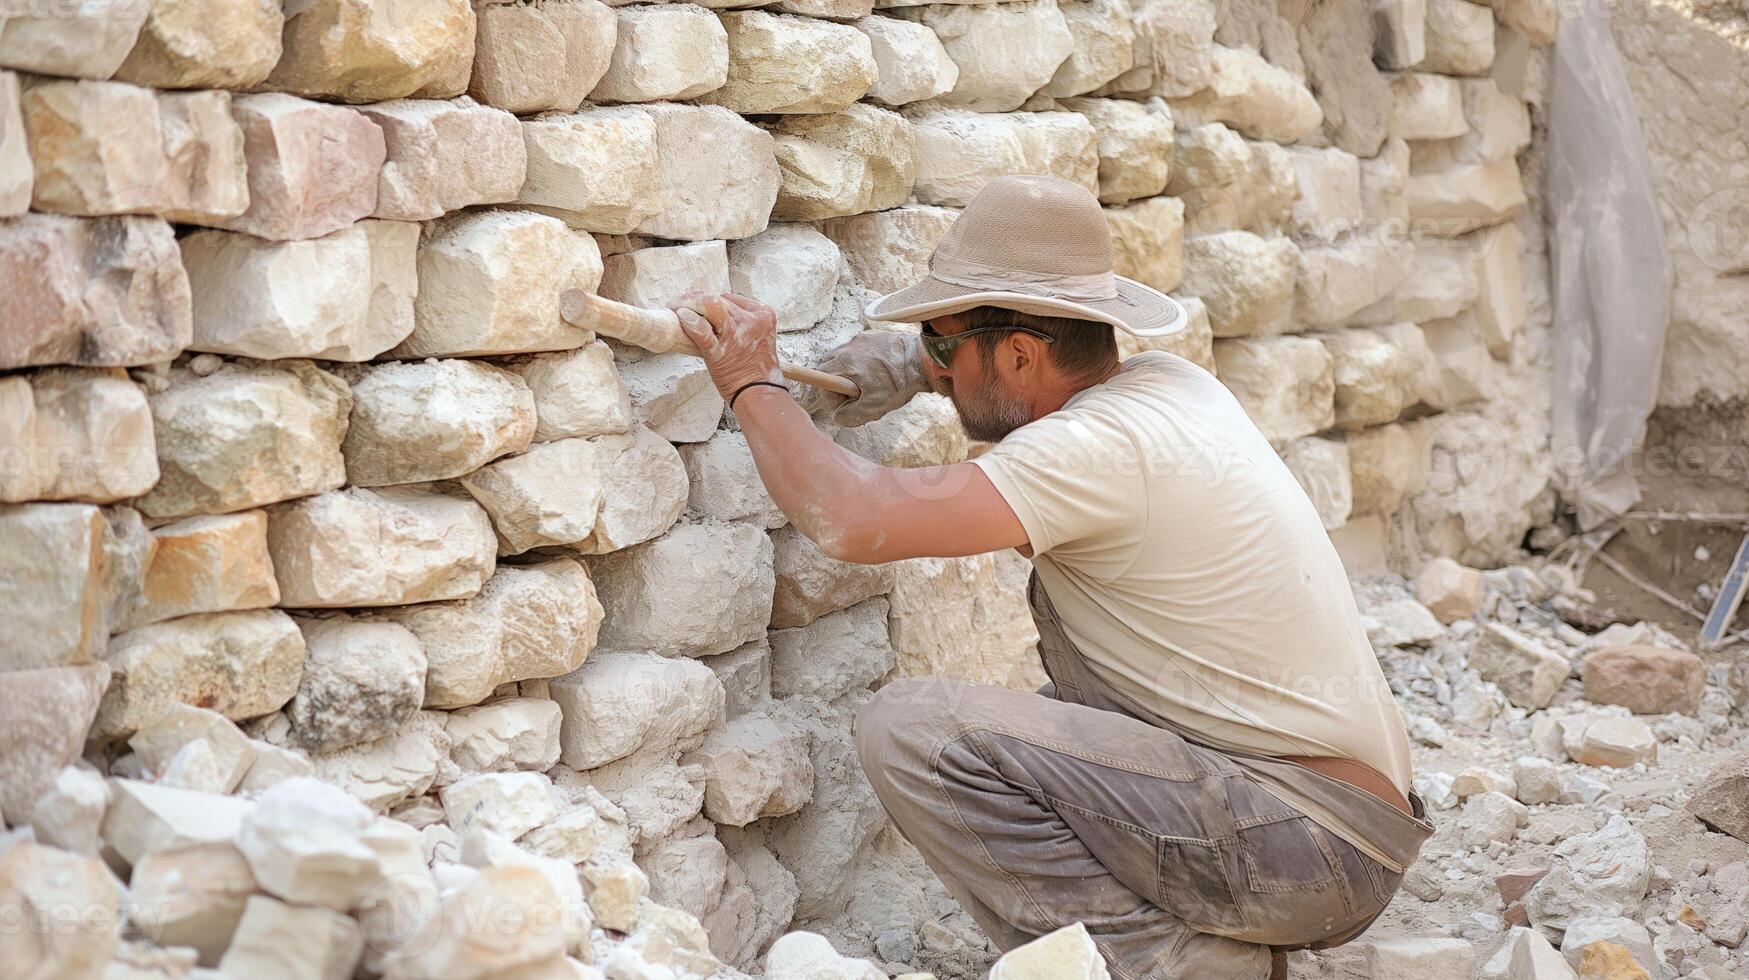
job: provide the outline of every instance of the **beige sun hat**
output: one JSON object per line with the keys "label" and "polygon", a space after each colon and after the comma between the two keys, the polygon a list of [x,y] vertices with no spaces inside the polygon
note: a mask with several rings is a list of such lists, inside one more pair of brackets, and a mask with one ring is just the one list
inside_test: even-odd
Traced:
{"label": "beige sun hat", "polygon": [[1147,285],[1115,274],[1108,223],[1095,195],[1076,183],[1050,176],[1003,176],[986,185],[954,221],[931,255],[926,279],[878,298],[864,312],[872,320],[914,322],[989,305],[1036,315],[1078,318],[1106,323],[1139,337],[1160,337],[1179,332],[1188,320],[1180,303]]}

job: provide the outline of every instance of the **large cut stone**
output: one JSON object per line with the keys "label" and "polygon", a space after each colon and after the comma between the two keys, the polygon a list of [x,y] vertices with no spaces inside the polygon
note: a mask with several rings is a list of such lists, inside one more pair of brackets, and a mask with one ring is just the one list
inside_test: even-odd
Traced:
{"label": "large cut stone", "polygon": [[78,0],[72,3],[50,5],[10,4],[0,16],[0,66],[43,74],[94,79],[109,79],[128,56],[150,7],[136,0]]}
{"label": "large cut stone", "polygon": [[710,10],[687,4],[624,7],[616,10],[617,32],[613,40],[611,61],[588,95],[593,103],[644,102],[693,99],[722,87],[728,78],[730,62],[729,36],[721,19]]}
{"label": "large cut stone", "polygon": [[1263,238],[1241,230],[1193,237],[1183,243],[1184,267],[1182,289],[1204,301],[1215,337],[1222,338],[1275,333],[1287,328],[1293,304],[1298,272],[1298,250],[1290,240],[1282,237]]}
{"label": "large cut stone", "polygon": [[1550,702],[1568,675],[1569,665],[1567,658],[1517,631],[1498,623],[1488,623],[1477,635],[1469,662],[1484,679],[1494,682],[1512,703],[1531,710],[1543,708]]}
{"label": "large cut stone", "polygon": [[941,207],[906,205],[889,210],[826,220],[819,224],[820,230],[838,244],[858,283],[869,290],[885,293],[913,284],[927,275],[930,254],[957,215],[956,211]]}
{"label": "large cut stone", "polygon": [[1587,654],[1581,663],[1581,674],[1586,700],[1599,704],[1624,705],[1637,714],[1698,713],[1705,689],[1706,665],[1701,658],[1689,652],[1646,645],[1623,645],[1603,648]]}
{"label": "large cut stone", "polygon": [[247,180],[247,165],[243,132],[231,114],[232,96],[227,91],[161,94],[158,100],[166,165],[166,208],[160,212],[168,221],[205,225],[237,217],[247,210],[250,202]]}
{"label": "large cut stone", "polygon": [[1058,5],[1074,42],[1073,49],[1057,69],[1049,83],[1039,90],[1040,95],[1056,98],[1078,96],[1098,89],[1134,68],[1136,35],[1130,3],[1124,0],[1072,0]]}
{"label": "large cut stone", "polygon": [[0,672],[0,710],[8,722],[0,728],[0,813],[29,815],[36,801],[50,789],[60,772],[79,757],[110,677],[109,668],[102,663]]}
{"label": "large cut stone", "polygon": [[717,720],[723,709],[723,689],[715,674],[700,662],[684,657],[665,657],[647,653],[601,651],[578,670],[552,680],[549,691],[562,710],[561,761],[576,771],[593,769],[647,748],[655,756],[697,735]]}
{"label": "large cut stone", "polygon": [[95,732],[107,737],[127,736],[158,717],[177,702],[211,709],[235,721],[278,711],[295,694],[305,655],[303,640],[291,618],[276,609],[185,616],[168,622],[144,626],[113,636],[104,657],[113,677],[96,719]]}
{"label": "large cut stone", "polygon": [[740,431],[720,430],[706,442],[680,447],[690,486],[689,512],[712,520],[725,521],[742,521],[765,528],[781,527],[788,521],[771,498],[759,476],[746,436]]}
{"label": "large cut stone", "polygon": [[888,627],[889,604],[879,596],[841,611],[829,613],[802,627],[770,631],[772,695],[782,698],[798,695],[834,700],[851,691],[866,687],[885,676],[894,666],[897,658],[889,640]]}
{"label": "large cut stone", "polygon": [[1408,323],[1408,330],[1394,337],[1385,332],[1360,329],[1345,330],[1319,335],[1331,353],[1335,391],[1335,426],[1347,430],[1357,430],[1394,421],[1420,401],[1425,376],[1430,367],[1431,355],[1423,342],[1416,346],[1401,341],[1419,338],[1419,329]]}
{"label": "large cut stone", "polygon": [[533,438],[536,442],[624,433],[631,429],[633,422],[631,403],[614,365],[612,350],[602,341],[594,341],[576,350],[535,355],[505,363],[505,367],[521,376],[533,394],[537,422]]}
{"label": "large cut stone", "polygon": [[417,290],[415,261],[420,228],[412,223],[364,221],[315,239],[279,242],[227,231],[199,231],[179,241],[193,296],[194,328],[190,349],[262,359],[305,357],[339,360],[368,360],[398,343],[413,329],[414,294]]}
{"label": "large cut stone", "polygon": [[1488,163],[1465,164],[1437,172],[1411,175],[1408,184],[1409,207],[1413,227],[1420,233],[1443,237],[1452,237],[1503,222],[1515,216],[1526,207],[1527,200],[1520,173],[1514,159],[1508,158]]}
{"label": "large cut stone", "polygon": [[[728,290],[729,284],[726,244],[717,240],[677,245],[640,248],[608,256],[603,260],[604,270],[598,293],[605,298],[630,305],[662,309],[687,292],[721,293]],[[641,357],[644,351],[629,345],[621,345],[619,349],[627,357]]]}
{"label": "large cut stone", "polygon": [[1372,4],[1374,39],[1374,60],[1382,69],[1399,70],[1414,68],[1424,60],[1426,53],[1425,41],[1427,0],[1375,0]]}
{"label": "large cut stone", "polygon": [[711,522],[677,525],[659,539],[601,558],[591,566],[607,617],[600,636],[604,648],[651,651],[670,656],[699,656],[725,652],[761,636],[770,613],[774,584],[771,541],[763,529],[744,524]]}
{"label": "large cut stone", "polygon": [[682,757],[681,764],[703,766],[706,780],[703,813],[715,823],[743,826],[764,817],[780,816],[797,810],[811,799],[814,777],[809,750],[809,734],[805,729],[780,723],[762,715],[746,715],[708,733],[699,748]]}
{"label": "large cut stone", "polygon": [[378,178],[377,204],[372,217],[401,221],[426,221],[472,205],[507,203],[516,199],[524,180],[528,156],[517,120],[508,113],[464,98],[453,101],[401,100],[361,107],[360,111],[383,130],[386,158]]}
{"label": "large cut stone", "polygon": [[426,656],[425,705],[431,708],[453,708],[479,703],[500,685],[516,681],[553,677],[576,669],[595,646],[603,614],[591,578],[579,561],[557,558],[531,566],[502,566],[474,598],[459,602],[436,603],[381,611],[378,616],[404,625],[416,635]]}
{"label": "large cut stone", "polygon": [[1038,638],[1025,596],[1029,566],[1020,556],[991,554],[949,559],[925,558],[893,563],[894,583],[888,598],[888,630],[897,661],[895,676],[947,676],[1023,689],[1035,689],[1044,681],[1034,646]]}
{"label": "large cut stone", "polygon": [[1442,140],[1463,136],[1470,128],[1464,113],[1462,88],[1458,79],[1429,72],[1409,71],[1397,75],[1390,84],[1393,106],[1390,127],[1392,134],[1405,140]]}
{"label": "large cut stone", "polygon": [[1387,135],[1392,102],[1388,83],[1374,64],[1373,5],[1369,0],[1335,0],[1310,8],[1298,26],[1299,50],[1304,62],[1307,84],[1316,96],[1323,115],[1323,135],[1334,147],[1366,159],[1376,155]]}
{"label": "large cut stone", "polygon": [[535,430],[535,399],[526,384],[513,372],[475,360],[427,360],[370,365],[352,385],[353,403],[343,448],[349,482],[356,486],[371,487],[448,479],[468,474],[496,458],[527,449]]}
{"label": "large cut stone", "polygon": [[476,21],[472,5],[466,0],[310,0],[290,8],[283,33],[283,52],[264,87],[306,96],[353,102],[378,102],[421,94],[439,97],[459,96],[465,88],[472,63]]}
{"label": "large cut stone", "polygon": [[877,68],[877,79],[865,95],[870,100],[892,106],[935,98],[952,90],[957,85],[959,70],[934,31],[922,23],[881,16],[866,16],[849,24],[868,36]]}
{"label": "large cut stone", "polygon": [[1749,841],[1749,753],[1741,753],[1714,767],[1695,790],[1687,806],[1690,813],[1714,829],[1745,841]]}
{"label": "large cut stone", "polygon": [[[658,104],[644,107],[656,124],[656,168],[659,174],[658,208],[633,229],[634,233],[688,241],[750,237],[766,228],[781,180],[771,136],[722,106]],[[719,159],[735,158],[736,167],[719,166]]]}
{"label": "large cut stone", "polygon": [[1281,450],[1282,460],[1311,500],[1326,530],[1337,530],[1346,524],[1353,507],[1353,490],[1349,450],[1345,443],[1323,438],[1304,437],[1290,443]]}
{"label": "large cut stone", "polygon": [[478,21],[469,94],[481,103],[518,114],[547,111],[574,112],[607,70],[615,44],[616,18],[613,8],[596,0],[571,0],[536,4],[485,4],[475,7]]}
{"label": "large cut stone", "polygon": [[689,494],[685,468],[674,446],[661,436],[640,426],[628,434],[600,437],[596,441],[604,447],[615,446],[618,453],[607,467],[603,489],[603,504],[597,516],[594,532],[586,539],[571,545],[569,549],[586,554],[606,554],[647,541],[668,530],[683,512]]}
{"label": "large cut stone", "polygon": [[1212,74],[1208,87],[1173,103],[1175,113],[1181,106],[1197,119],[1222,122],[1252,139],[1291,143],[1317,129],[1323,121],[1323,110],[1302,81],[1248,49],[1215,46],[1212,58]]}
{"label": "large cut stone", "polygon": [[929,4],[897,11],[898,15],[920,22],[935,32],[959,70],[954,88],[935,101],[944,104],[990,113],[1017,110],[1027,99],[1051,82],[1058,70],[1075,49],[1075,39],[1055,0],[1025,0],[998,4]]}
{"label": "large cut stone", "polygon": [[1070,112],[985,113],[942,107],[933,102],[907,107],[904,114],[911,123],[917,146],[917,175],[913,192],[920,203],[964,207],[995,177],[1016,174],[1036,174],[1063,177],[1097,192],[1098,170],[1097,134],[1084,117]]}
{"label": "large cut stone", "polygon": [[308,653],[298,692],[285,709],[296,744],[313,752],[326,752],[371,741],[396,731],[417,713],[423,702],[427,661],[417,639],[404,627],[391,622],[358,621],[344,616],[326,619],[299,618],[298,623]]}
{"label": "large cut stone", "polygon": [[1475,252],[1477,299],[1471,319],[1481,340],[1496,358],[1509,358],[1514,341],[1525,325],[1527,317],[1526,296],[1521,270],[1522,238],[1513,222],[1504,222],[1476,233],[1470,240]]}
{"label": "large cut stone", "polygon": [[515,556],[536,547],[577,544],[590,539],[603,505],[607,469],[616,462],[628,440],[625,436],[605,436],[594,439],[574,438],[538,443],[523,453],[495,462],[461,478],[461,486],[488,512],[498,539],[499,554]]}
{"label": "large cut stone", "polygon": [[326,608],[397,605],[473,596],[493,573],[496,545],[487,514],[470,499],[417,486],[370,489],[351,487],[277,505],[268,509],[268,544],[281,591],[280,605],[290,608]]}
{"label": "large cut stone", "polygon": [[162,126],[157,100],[152,90],[115,82],[75,81],[46,81],[24,91],[21,106],[35,171],[32,208],[38,211],[83,215],[159,213],[168,209],[168,163],[164,151]]}
{"label": "large cut stone", "polygon": [[158,465],[153,449],[152,422],[144,391],[130,380],[94,371],[58,370],[0,378],[0,501],[67,500],[107,503],[144,493],[158,480]]}
{"label": "large cut stone", "polygon": [[421,241],[417,259],[419,290],[414,304],[415,328],[411,335],[388,353],[392,357],[464,356],[572,349],[592,339],[588,331],[566,324],[559,316],[559,297],[567,288],[595,291],[602,269],[599,250],[591,236],[567,228],[561,221],[541,215],[508,211],[463,212],[429,226]]}
{"label": "large cut stone", "polygon": [[20,103],[20,89],[18,76],[10,72],[0,72],[0,218],[8,218],[23,214],[29,209],[34,178],[33,164],[29,154]]}
{"label": "large cut stone", "polygon": [[888,110],[857,104],[835,113],[786,116],[773,124],[776,157],[783,174],[773,218],[813,221],[900,206],[909,196],[916,177],[915,139],[905,118]]}
{"label": "large cut stone", "polygon": [[570,115],[552,115],[526,121],[521,125],[528,157],[527,177],[517,197],[522,204],[565,221],[570,227],[602,234],[626,234],[655,212],[661,172],[648,164],[656,149],[656,126],[650,115],[640,107],[591,107]]}
{"label": "large cut stone", "polygon": [[1069,98],[1061,101],[1062,107],[1087,118],[1097,132],[1099,161],[1099,198],[1103,204],[1122,204],[1138,198],[1150,198],[1166,191],[1174,158],[1173,119],[1164,102],[1157,100],[1145,103],[1114,99]]}
{"label": "large cut stone", "polygon": [[308,777],[283,781],[263,793],[252,810],[243,817],[236,842],[262,890],[289,901],[345,912],[352,910],[382,876],[378,856],[362,839],[375,818],[366,807],[335,786]]}
{"label": "large cut stone", "polygon": [[268,364],[228,364],[204,378],[182,368],[171,371],[169,388],[149,397],[161,474],[158,484],[136,504],[149,517],[163,518],[236,511],[337,488],[345,482],[344,460],[340,451],[352,399],[345,383],[306,361],[287,361]]}
{"label": "large cut stone", "polygon": [[1351,517],[1375,514],[1387,517],[1395,512],[1416,483],[1419,459],[1415,441],[1401,425],[1391,424],[1352,433],[1347,441],[1353,499]]}
{"label": "large cut stone", "polygon": [[830,239],[806,224],[774,224],[757,236],[727,244],[729,286],[732,292],[758,300],[775,308],[778,332],[806,330],[821,322],[831,311],[841,263],[841,249]]}
{"label": "large cut stone", "polygon": [[668,353],[621,361],[618,368],[636,419],[654,433],[672,442],[685,443],[705,441],[717,428],[726,405],[699,357],[677,353]]}
{"label": "large cut stone", "polygon": [[248,169],[249,209],[237,217],[211,221],[214,226],[281,241],[319,237],[340,229],[375,212],[379,175],[387,154],[382,129],[361,113],[276,93],[236,96],[232,113],[242,128]]}
{"label": "large cut stone", "polygon": [[62,363],[91,366],[129,366],[169,360],[187,346],[192,332],[188,283],[170,226],[160,219],[134,217],[87,220],[31,213],[0,223],[0,295],[7,296],[7,329],[0,333],[0,370]]}
{"label": "large cut stone", "polygon": [[1364,218],[1360,192],[1360,168],[1358,159],[1352,154],[1334,147],[1320,148],[1297,147],[1290,150],[1294,161],[1297,192],[1291,211],[1291,232],[1297,240],[1327,242],[1336,241],[1355,228]]}
{"label": "large cut stone", "polygon": [[26,840],[14,843],[0,855],[0,907],[8,911],[6,970],[10,977],[103,977],[118,943],[117,911],[120,890],[112,873],[95,857],[77,855]]}
{"label": "large cut stone", "polygon": [[1184,203],[1180,199],[1163,195],[1105,208],[1110,233],[1114,264],[1117,274],[1136,280],[1163,292],[1176,290],[1184,280]]}
{"label": "large cut stone", "polygon": [[1233,393],[1257,427],[1278,448],[1302,436],[1326,429],[1334,422],[1334,387],[1331,356],[1321,342],[1307,337],[1266,337],[1216,340],[1214,346],[1219,378]]}
{"label": "large cut stone", "polygon": [[282,903],[261,895],[250,896],[231,942],[218,963],[221,976],[274,976],[290,980],[340,980],[353,975],[364,953],[364,937],[356,920],[323,908]]}
{"label": "large cut stone", "polygon": [[113,76],[119,80],[158,88],[181,89],[250,89],[265,81],[282,54],[281,37],[285,19],[280,3],[270,0],[148,0],[146,17],[134,45]]}
{"label": "large cut stone", "polygon": [[723,12],[719,15],[728,39],[728,66],[725,84],[698,97],[700,102],[722,106],[740,113],[807,113],[836,111],[857,102],[879,78],[868,36],[848,26],[799,16],[752,10]]}

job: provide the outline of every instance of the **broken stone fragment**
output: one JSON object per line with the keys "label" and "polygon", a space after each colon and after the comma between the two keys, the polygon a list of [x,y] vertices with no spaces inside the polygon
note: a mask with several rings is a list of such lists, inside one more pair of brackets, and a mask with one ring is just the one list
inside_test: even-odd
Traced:
{"label": "broken stone fragment", "polygon": [[83,219],[30,212],[0,223],[0,293],[11,298],[8,328],[0,338],[0,369],[62,364],[93,366],[130,366],[169,360],[189,343],[192,330],[188,283],[170,226],[160,219],[137,217]]}
{"label": "broken stone fragment", "polygon": [[1635,718],[1612,717],[1590,718],[1580,716],[1571,720],[1564,719],[1561,727],[1563,748],[1573,761],[1592,766],[1625,767],[1644,762],[1656,762],[1657,740],[1649,726]]}
{"label": "broken stone fragment", "polygon": [[1623,705],[1636,714],[1698,713],[1705,688],[1706,668],[1701,658],[1685,651],[1646,645],[1610,646],[1587,654],[1580,664],[1585,699],[1598,704]]}
{"label": "broken stone fragment", "polygon": [[255,751],[249,739],[228,719],[216,712],[182,703],[173,703],[156,718],[145,724],[129,738],[128,745],[149,771],[162,776],[174,757],[189,744],[200,742],[207,746],[220,777],[216,786],[208,788],[208,792],[227,793],[234,791],[255,761]]}
{"label": "broken stone fragment", "polygon": [[384,964],[387,980],[420,980],[431,977],[464,977],[517,976],[522,968],[562,956],[569,940],[563,918],[555,913],[562,901],[544,871],[527,864],[479,869],[454,889],[445,889],[438,914],[427,919]]}
{"label": "broken stone fragment", "polygon": [[513,698],[452,712],[447,717],[446,728],[452,740],[450,756],[465,772],[546,771],[559,761],[562,710],[555,701],[536,698]]}
{"label": "broken stone fragment", "polygon": [[1494,841],[1510,841],[1516,836],[1517,830],[1528,823],[1528,807],[1503,793],[1490,791],[1470,798],[1465,804],[1459,821],[1464,845],[1474,847],[1482,847]]}
{"label": "broken stone fragment", "polygon": [[953,88],[934,102],[984,112],[1014,111],[1036,92],[1050,84],[1062,65],[1076,51],[1075,38],[1055,0],[981,5],[931,4],[894,11],[895,15],[924,24],[936,33],[958,70]]}
{"label": "broken stone fragment", "polygon": [[38,799],[50,791],[61,772],[78,758],[110,675],[102,663],[0,672],[0,709],[8,723],[0,729],[0,811],[21,822],[28,817]]}
{"label": "broken stone fragment", "polygon": [[193,844],[229,844],[237,835],[244,817],[253,810],[254,803],[240,798],[154,785],[129,779],[111,779],[110,786],[114,798],[103,822],[101,833],[105,846],[130,865],[139,867],[148,855]]}
{"label": "broken stone fragment", "polygon": [[1444,624],[1449,625],[1457,620],[1474,617],[1480,609],[1484,598],[1484,584],[1481,572],[1461,565],[1444,556],[1431,560],[1415,578],[1414,587],[1417,598]]}
{"label": "broken stone fragment", "polygon": [[597,923],[605,928],[628,932],[636,927],[639,907],[649,889],[649,880],[640,868],[628,862],[616,865],[599,872],[588,872],[594,887],[588,898],[589,905]]}
{"label": "broken stone fragment", "polygon": [[427,221],[472,205],[507,203],[516,199],[526,173],[528,156],[518,121],[510,113],[463,98],[455,101],[400,100],[361,107],[360,111],[383,130],[386,158],[378,179],[377,203],[372,217],[400,221]]}
{"label": "broken stone fragment", "polygon": [[156,850],[143,856],[133,867],[128,883],[132,912],[129,922],[154,943],[166,946],[194,947],[203,966],[215,967],[230,944],[248,901],[258,890],[255,878],[241,852],[230,841],[188,844]]}
{"label": "broken stone fragment", "polygon": [[314,776],[343,789],[374,812],[382,812],[393,806],[426,793],[439,781],[455,779],[458,774],[448,758],[449,741],[440,713],[420,712],[411,722],[392,734],[376,740],[314,757],[311,761]]}
{"label": "broken stone fragment", "polygon": [[1711,770],[1696,789],[1687,806],[1688,811],[1711,828],[1749,842],[1749,753],[1741,753],[1721,763]]}
{"label": "broken stone fragment", "polygon": [[576,949],[587,942],[592,923],[585,901],[580,876],[574,866],[562,860],[540,856],[526,851],[500,834],[475,826],[463,836],[460,855],[463,864],[474,868],[521,867],[532,868],[546,877],[559,902],[547,913],[557,918],[568,949]]}
{"label": "broken stone fragment", "polygon": [[1570,667],[1567,658],[1546,648],[1540,643],[1502,624],[1489,622],[1478,632],[1469,663],[1487,680],[1493,681],[1514,704],[1533,710],[1546,707],[1567,677]]}
{"label": "broken stone fragment", "polygon": [[1597,832],[1572,836],[1557,845],[1551,871],[1526,893],[1524,903],[1531,923],[1541,928],[1566,929],[1577,919],[1596,916],[1630,916],[1644,899],[1653,871],[1646,838],[1617,813]]}
{"label": "broken stone fragment", "polygon": [[1372,977],[1414,977],[1426,980],[1471,980],[1474,968],[1475,951],[1467,940],[1441,937],[1391,939],[1373,943],[1368,956]]}
{"label": "broken stone fragment", "polygon": [[1331,360],[1325,346],[1311,337],[1271,337],[1218,339],[1213,342],[1219,377],[1272,445],[1283,446],[1295,439],[1328,428],[1334,421],[1334,387]]}
{"label": "broken stone fragment", "polygon": [[536,772],[473,774],[442,788],[440,794],[447,824],[459,834],[465,835],[475,827],[514,839],[554,819],[557,813],[552,782],[545,774]]}
{"label": "broken stone fragment", "polygon": [[283,53],[263,86],[268,89],[349,102],[378,102],[418,95],[446,98],[462,94],[474,59],[475,13],[468,0],[389,0],[364,7],[350,0],[313,0],[294,6],[287,14],[283,35]]}
{"label": "broken stone fragment", "polygon": [[849,23],[869,38],[877,70],[877,79],[865,95],[870,100],[894,107],[942,96],[957,85],[959,70],[934,31],[924,24],[886,16],[865,16]]}
{"label": "broken stone fragment", "polygon": [[292,980],[342,980],[353,975],[364,951],[364,938],[355,919],[323,908],[283,903],[261,895],[250,896],[231,942],[218,964],[223,976],[271,976]]}
{"label": "broken stone fragment", "polygon": [[1010,950],[991,968],[989,980],[1024,980],[1037,976],[1048,976],[1065,980],[1107,980],[1109,974],[1103,957],[1094,943],[1084,924],[1077,922]]}
{"label": "broken stone fragment", "polygon": [[359,621],[344,616],[324,619],[297,619],[308,652],[297,695],[284,707],[296,745],[313,752],[326,752],[371,741],[398,730],[417,713],[423,702],[427,660],[415,636],[396,623]]}
{"label": "broken stone fragment", "polygon": [[111,872],[95,857],[78,855],[23,840],[0,852],[0,908],[6,908],[14,923],[7,928],[6,967],[9,974],[21,977],[96,977],[102,975],[115,950],[119,933],[117,914],[119,890]]}
{"label": "broken stone fragment", "polygon": [[590,658],[580,669],[552,680],[550,691],[565,716],[561,732],[561,761],[573,770],[590,770],[645,749],[657,755],[700,733],[721,715],[723,707],[722,684],[706,666],[686,657],[671,658],[645,653],[603,651]]}
{"label": "broken stone fragment", "polygon": [[72,764],[61,771],[45,793],[36,800],[28,815],[28,823],[39,842],[80,854],[97,854],[100,841],[100,826],[110,800],[110,793],[103,777],[92,768]]}
{"label": "broken stone fragment", "polygon": [[659,539],[606,556],[592,563],[592,570],[607,617],[601,631],[601,644],[609,649],[654,651],[669,656],[699,656],[725,652],[762,635],[769,616],[774,588],[771,540],[762,529],[739,523],[702,522],[678,525]]}
{"label": "broken stone fragment", "polygon": [[606,71],[615,46],[616,18],[614,8],[594,0],[571,0],[538,4],[485,4],[476,7],[477,27],[468,94],[483,104],[517,114],[575,111]]}
{"label": "broken stone fragment", "polygon": [[105,657],[113,679],[96,720],[96,732],[107,737],[127,736],[161,717],[176,702],[210,709],[235,721],[275,712],[295,695],[305,656],[303,640],[289,617],[276,609],[193,615],[142,627],[112,636]]}
{"label": "broken stone fragment", "polygon": [[352,382],[352,406],[342,451],[346,458],[348,481],[356,486],[371,487],[442,480],[463,476],[499,457],[527,449],[536,429],[536,407],[533,395],[518,375],[491,364],[459,359],[429,360],[369,365]]}
{"label": "broken stone fragment", "polygon": [[376,853],[360,840],[374,819],[370,811],[346,792],[323,781],[305,778],[280,782],[259,797],[253,810],[243,817],[236,843],[262,890],[299,905],[312,905],[342,913],[351,911],[383,875]]}
{"label": "broken stone fragment", "polygon": [[211,225],[276,241],[287,241],[322,237],[369,215],[376,210],[378,178],[387,153],[382,130],[366,116],[352,109],[320,104],[277,92],[234,97],[231,111],[243,131],[249,190],[249,209],[237,217],[211,221]]}

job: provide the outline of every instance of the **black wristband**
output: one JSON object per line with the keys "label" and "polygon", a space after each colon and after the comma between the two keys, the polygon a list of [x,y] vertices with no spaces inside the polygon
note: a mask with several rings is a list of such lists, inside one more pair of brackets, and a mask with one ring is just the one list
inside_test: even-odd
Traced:
{"label": "black wristband", "polygon": [[788,393],[790,390],[787,385],[779,382],[760,380],[747,383],[739,387],[732,393],[727,402],[728,408],[732,411],[736,399],[743,393],[750,388],[758,386],[768,386],[780,389]]}

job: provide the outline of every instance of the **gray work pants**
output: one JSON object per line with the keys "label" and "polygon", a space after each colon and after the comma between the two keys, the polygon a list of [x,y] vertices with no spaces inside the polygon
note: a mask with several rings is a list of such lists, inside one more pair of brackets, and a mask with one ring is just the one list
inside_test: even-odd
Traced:
{"label": "gray work pants", "polygon": [[[1350,939],[1370,924],[1394,894],[1402,878],[1276,797],[1246,773],[1245,762],[1138,718],[1090,671],[1060,630],[1035,575],[1030,594],[1051,689],[1038,694],[928,677],[888,683],[857,715],[854,732],[863,767],[892,820],[997,946],[1006,950],[1078,920],[1085,923],[1114,975],[1122,980],[1166,978],[1264,978],[1270,974],[1272,950]],[[1415,818],[1333,779],[1296,766],[1306,774],[1296,788],[1325,784],[1348,820],[1372,820],[1406,867],[1430,830],[1414,798]]]}

